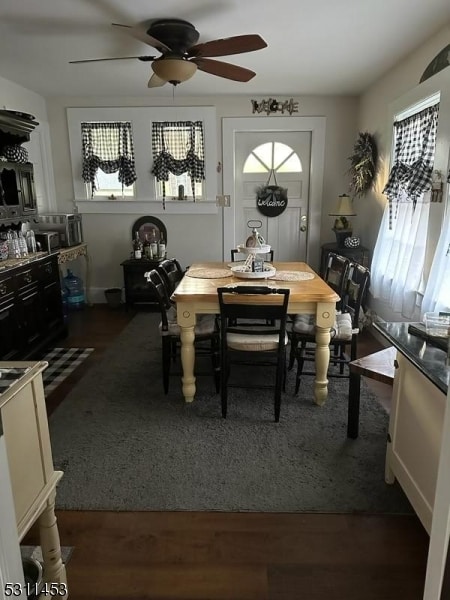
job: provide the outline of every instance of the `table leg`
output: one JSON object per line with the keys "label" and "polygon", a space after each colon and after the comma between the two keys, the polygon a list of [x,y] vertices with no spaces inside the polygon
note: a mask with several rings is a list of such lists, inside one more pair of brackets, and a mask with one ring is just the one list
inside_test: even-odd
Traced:
{"label": "table leg", "polygon": [[328,328],[316,326],[316,348],[315,355],[316,375],[314,389],[315,403],[320,406],[324,404],[327,399],[328,393],[328,381],[327,374],[330,357],[330,351],[329,347],[330,341],[330,329]]}
{"label": "table leg", "polygon": [[90,258],[87,249],[84,255],[85,263],[85,283],[86,303],[88,306],[92,306],[92,302],[91,304],[89,297],[90,281]]}
{"label": "table leg", "polygon": [[180,327],[181,347],[181,359],[183,375],[182,380],[182,384],[183,394],[186,402],[189,403],[194,400],[196,388],[195,383],[194,370],[195,356],[194,341],[195,339],[194,326],[187,327]]}
{"label": "table leg", "polygon": [[361,378],[360,374],[353,373],[350,367],[349,385],[348,408],[347,437],[354,439],[358,438],[359,428],[360,397],[360,384]]}
{"label": "table leg", "polygon": [[62,561],[61,554],[60,540],[55,513],[55,491],[47,502],[45,507],[38,519],[39,535],[43,561],[45,581],[49,583],[57,583],[64,584],[59,591],[67,589],[67,580],[65,566]]}

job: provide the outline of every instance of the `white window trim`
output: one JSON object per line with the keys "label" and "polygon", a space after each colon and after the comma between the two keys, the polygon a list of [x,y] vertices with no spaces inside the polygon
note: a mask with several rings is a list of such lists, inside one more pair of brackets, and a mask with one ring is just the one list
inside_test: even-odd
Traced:
{"label": "white window trim", "polygon": [[[67,108],[67,114],[75,203],[80,213],[95,214],[141,214],[149,211],[153,214],[215,214],[219,210],[216,204],[217,186],[217,150],[216,111],[215,107],[202,106],[204,107],[149,107]],[[183,202],[177,200],[165,199],[166,210],[163,209],[161,200],[156,198],[155,179],[151,172],[152,164],[151,121],[167,121],[184,120],[201,120],[204,124],[205,158],[205,192],[206,200]],[[82,179],[81,172],[82,151],[81,144],[81,125],[82,121],[130,121],[132,125],[136,171],[138,177],[135,183],[135,197],[124,200],[101,198],[90,199],[86,197],[86,185]]]}

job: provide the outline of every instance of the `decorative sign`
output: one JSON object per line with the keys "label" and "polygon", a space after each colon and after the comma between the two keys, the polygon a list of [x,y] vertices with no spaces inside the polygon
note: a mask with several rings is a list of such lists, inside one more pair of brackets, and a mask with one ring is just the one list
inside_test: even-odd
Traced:
{"label": "decorative sign", "polygon": [[293,98],[287,101],[280,102],[272,97],[267,100],[262,100],[259,102],[255,100],[251,100],[253,110],[251,111],[254,113],[260,113],[264,112],[268,115],[274,113],[279,112],[283,114],[286,112],[292,115],[293,112],[298,112],[298,102],[294,102]]}
{"label": "decorative sign", "polygon": [[288,203],[287,188],[283,188],[277,185],[266,185],[259,189],[257,193],[257,208],[262,214],[268,217],[275,217],[283,213],[286,208]]}

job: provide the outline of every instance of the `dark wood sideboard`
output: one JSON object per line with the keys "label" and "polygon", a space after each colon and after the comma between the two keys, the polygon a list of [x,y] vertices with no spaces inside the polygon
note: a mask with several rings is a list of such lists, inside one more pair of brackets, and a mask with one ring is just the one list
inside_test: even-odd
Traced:
{"label": "dark wood sideboard", "polygon": [[0,361],[25,360],[36,357],[55,340],[67,335],[67,327],[64,321],[58,260],[58,253],[44,255],[33,260],[23,262],[17,266],[0,270]]}

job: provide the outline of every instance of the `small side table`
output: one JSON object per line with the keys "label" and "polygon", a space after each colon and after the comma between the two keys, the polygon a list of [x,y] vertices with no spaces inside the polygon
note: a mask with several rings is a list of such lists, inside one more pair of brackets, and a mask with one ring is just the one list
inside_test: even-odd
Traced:
{"label": "small side table", "polygon": [[375,353],[357,359],[349,363],[350,378],[349,383],[348,412],[347,437],[354,439],[358,438],[359,428],[360,390],[360,385],[361,375],[392,386],[394,378],[396,360],[396,348],[392,347],[388,347]]}
{"label": "small side table", "polygon": [[361,246],[354,248],[341,247],[335,242],[333,243],[326,243],[321,246],[321,251],[320,274],[323,278],[325,271],[325,267],[329,253],[332,252],[342,255],[359,264],[365,267],[370,267],[370,252],[368,248]]}
{"label": "small side table", "polygon": [[151,304],[156,301],[147,281],[144,277],[145,273],[157,267],[163,259],[152,260],[143,258],[141,259],[129,259],[122,262],[121,265],[123,267],[124,279],[125,299],[126,309],[136,304]]}

